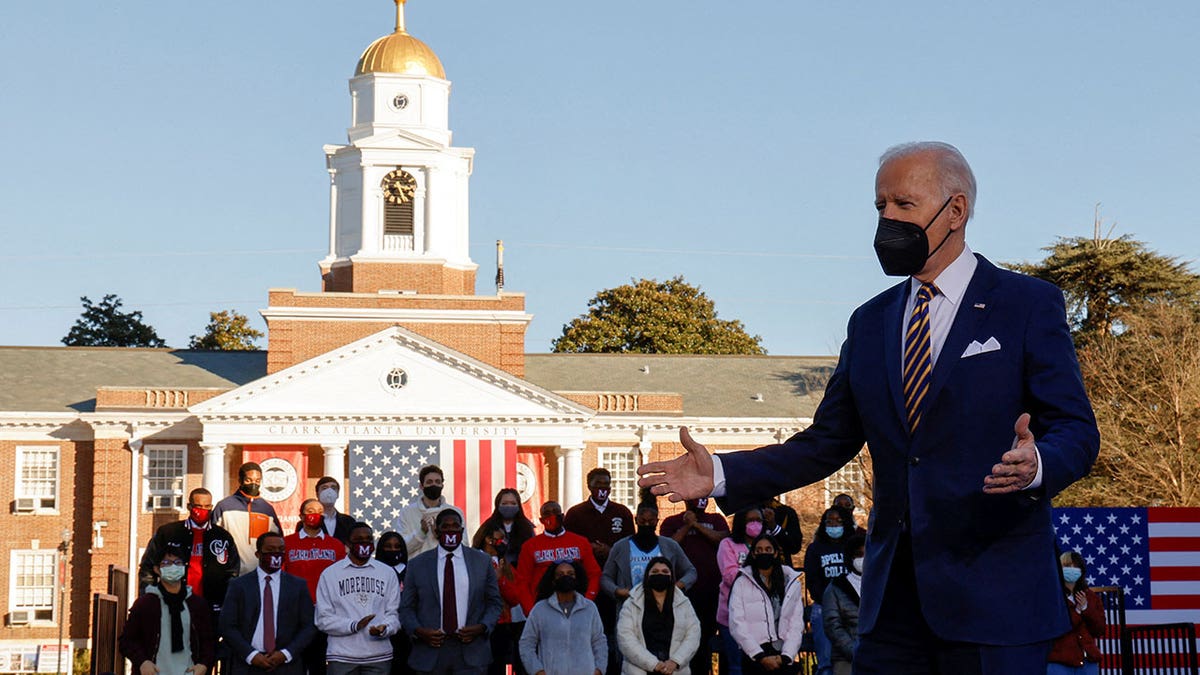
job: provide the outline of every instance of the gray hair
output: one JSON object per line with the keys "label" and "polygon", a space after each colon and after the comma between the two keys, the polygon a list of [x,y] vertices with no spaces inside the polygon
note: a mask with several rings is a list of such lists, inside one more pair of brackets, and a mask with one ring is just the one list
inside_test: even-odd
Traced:
{"label": "gray hair", "polygon": [[935,154],[944,200],[957,193],[965,194],[968,204],[967,216],[968,220],[973,216],[977,190],[975,177],[966,159],[956,147],[947,143],[934,141],[923,141],[898,144],[887,149],[880,157],[879,162],[880,166],[894,160],[919,154],[930,153]]}

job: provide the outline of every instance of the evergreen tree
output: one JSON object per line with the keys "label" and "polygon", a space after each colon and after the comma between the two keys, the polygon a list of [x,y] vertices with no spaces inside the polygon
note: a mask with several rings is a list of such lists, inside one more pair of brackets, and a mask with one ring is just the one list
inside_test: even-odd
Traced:
{"label": "evergreen tree", "polygon": [[62,339],[62,343],[68,346],[159,347],[167,346],[153,328],[142,321],[141,311],[121,312],[122,301],[116,294],[106,294],[99,304],[95,304],[86,296],[82,296],[83,311],[66,336]]}

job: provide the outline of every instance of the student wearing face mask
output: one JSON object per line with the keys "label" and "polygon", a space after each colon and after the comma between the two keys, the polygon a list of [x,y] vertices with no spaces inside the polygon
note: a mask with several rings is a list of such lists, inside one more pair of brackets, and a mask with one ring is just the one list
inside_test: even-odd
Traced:
{"label": "student wearing face mask", "polygon": [[256,545],[258,537],[269,532],[278,533],[282,537],[282,529],[273,506],[260,496],[262,481],[262,467],[254,462],[247,462],[240,466],[238,471],[239,487],[234,493],[218,502],[211,514],[211,520],[230,534],[236,544],[240,561],[240,575],[245,575],[257,568]]}
{"label": "student wearing face mask", "polygon": [[506,551],[504,556],[510,564],[516,566],[521,549],[525,542],[534,537],[536,533],[533,524],[525,514],[521,506],[520,492],[513,488],[504,488],[498,491],[494,499],[494,511],[477,529],[471,543],[472,547],[482,549],[486,538],[497,527],[503,529],[506,535]]}
{"label": "student wearing face mask", "polygon": [[721,570],[722,580],[720,585],[716,620],[723,644],[721,672],[730,675],[741,675],[742,654],[729,629],[729,596],[732,585],[747,558],[749,551],[749,543],[762,534],[762,516],[760,508],[752,507],[733,514],[731,535],[720,542],[717,554],[718,566]]}
{"label": "student wearing face mask", "polygon": [[750,543],[750,554],[740,570],[730,592],[729,609],[730,630],[743,654],[742,671],[748,675],[764,673],[788,674],[799,672],[799,665],[795,660],[803,633],[804,617],[803,590],[799,573],[779,561],[779,545],[769,535],[760,535]]}
{"label": "student wearing face mask", "polygon": [[526,542],[522,548],[516,571],[517,585],[522,597],[521,605],[527,617],[536,601],[538,585],[548,568],[559,561],[579,561],[587,575],[586,595],[589,600],[594,599],[599,591],[601,570],[592,553],[592,548],[586,538],[566,530],[564,525],[562,508],[557,502],[549,501],[540,506],[540,521],[545,531]]}
{"label": "student wearing face mask", "polygon": [[[316,601],[318,583],[321,575],[328,567],[346,556],[346,546],[326,533],[323,524],[323,506],[315,499],[308,499],[301,504],[299,530],[284,538],[286,552],[282,570],[305,580],[312,600]],[[326,637],[322,632],[318,632],[303,653],[302,657],[309,675],[325,675]]]}
{"label": "student wearing face mask", "polygon": [[1101,597],[1089,588],[1086,578],[1086,561],[1077,551],[1067,551],[1060,555],[1063,584],[1063,590],[1072,628],[1053,642],[1046,671],[1047,675],[1098,675],[1101,656],[1097,641],[1103,637],[1106,623]]}
{"label": "student wearing face mask", "polygon": [[553,562],[547,566],[538,583],[536,596],[538,601],[528,614],[527,624],[520,641],[520,656],[527,670],[534,675],[602,675],[608,659],[607,641],[600,616],[593,602],[583,596],[583,590],[590,586],[588,574],[578,560]]}
{"label": "student wearing face mask", "polygon": [[650,561],[661,558],[668,561],[679,589],[688,590],[696,579],[696,570],[679,545],[671,538],[658,535],[656,531],[659,514],[657,507],[650,502],[639,505],[635,521],[637,529],[635,534],[617,541],[612,548],[601,579],[602,590],[616,601],[618,610],[638,585],[642,583]]}
{"label": "student wearing face mask", "polygon": [[169,542],[158,551],[153,562],[153,570],[157,583],[148,586],[132,606],[118,642],[121,653],[130,660],[134,672],[140,675],[157,675],[161,673],[203,675],[212,669],[215,659],[216,636],[213,631],[213,621],[207,602],[185,585],[189,555],[187,546]]}
{"label": "student wearing face mask", "polygon": [[326,656],[328,675],[384,675],[389,673],[393,653],[390,637],[401,629],[398,611],[401,594],[399,580],[391,567],[372,558],[375,549],[373,531],[368,524],[359,522],[352,527],[348,557],[330,566],[322,573],[318,584],[316,608],[316,627],[329,636]]}
{"label": "student wearing face mask", "polygon": [[865,559],[865,535],[854,533],[848,537],[844,549],[844,559],[849,561],[845,575],[832,580],[826,587],[822,601],[822,615],[824,634],[832,646],[831,663],[834,675],[851,675],[854,652],[858,643],[858,622],[863,566]]}
{"label": "student wearing face mask", "polygon": [[625,675],[643,675],[647,673],[690,675],[690,661],[700,646],[701,632],[700,623],[690,602],[685,594],[679,591],[670,560],[660,556],[650,560],[641,584],[635,586],[620,611],[617,627],[617,640],[623,660],[622,671]]}
{"label": "student wearing face mask", "polygon": [[444,472],[436,465],[428,465],[421,468],[418,475],[421,493],[415,500],[400,510],[393,529],[403,537],[410,558],[416,558],[420,553],[437,549],[439,537],[434,521],[438,513],[446,509],[454,509],[462,519],[462,512],[448,502],[443,494],[444,486]]}
{"label": "student wearing face mask", "polygon": [[510,666],[519,669],[520,663],[517,654],[517,646],[524,619],[523,613],[519,625],[514,624],[513,616],[514,609],[519,611],[521,596],[516,584],[514,567],[509,563],[506,557],[508,550],[508,534],[502,526],[496,524],[483,538],[480,546],[473,546],[489,556],[496,575],[503,606],[495,628],[490,637],[492,648],[492,661],[488,668],[489,675],[503,675]]}
{"label": "student wearing face mask", "polygon": [[700,646],[690,665],[691,675],[708,675],[712,665],[711,639],[717,632],[716,620],[719,590],[722,578],[717,562],[717,551],[721,541],[730,535],[728,522],[720,514],[707,512],[708,498],[688,501],[684,512],[668,517],[662,521],[660,531],[663,536],[671,537],[679,544],[697,571],[697,579],[687,594],[701,624],[701,637]]}
{"label": "student wearing face mask", "polygon": [[832,671],[832,646],[824,631],[822,600],[828,583],[845,574],[844,550],[848,535],[846,526],[847,514],[842,510],[833,506],[825,511],[812,541],[806,550],[804,566],[806,587],[812,601],[810,621],[818,665],[815,675],[830,675]]}
{"label": "student wearing face mask", "polygon": [[[328,476],[323,476],[316,482],[316,498],[322,508],[322,525],[326,534],[348,546],[350,529],[355,522],[354,518],[346,514],[340,513],[336,508],[340,498],[340,484],[335,478]],[[299,531],[299,523],[296,530]]]}
{"label": "student wearing face mask", "polygon": [[[380,536],[376,547],[375,556],[377,561],[391,568],[395,574],[402,594],[407,568],[407,562],[408,558],[403,539],[397,532],[389,531]],[[402,627],[400,631],[390,637],[393,649],[393,656],[389,675],[412,675],[414,672],[408,664],[408,660],[411,653],[411,640]]]}

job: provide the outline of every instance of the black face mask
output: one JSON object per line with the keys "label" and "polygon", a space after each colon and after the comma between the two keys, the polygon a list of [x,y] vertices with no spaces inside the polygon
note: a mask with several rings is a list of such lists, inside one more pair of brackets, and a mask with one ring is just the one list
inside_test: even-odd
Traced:
{"label": "black face mask", "polygon": [[572,576],[561,576],[555,578],[553,583],[555,591],[564,593],[572,591],[576,589],[576,579]]}
{"label": "black face mask", "polygon": [[753,555],[753,563],[754,567],[760,570],[769,570],[774,566],[777,560],[776,556],[774,554],[758,553]]}
{"label": "black face mask", "polygon": [[655,527],[639,525],[635,533],[632,538],[636,546],[643,551],[651,551],[658,543],[658,536],[655,531]]}
{"label": "black face mask", "polygon": [[492,546],[496,553],[496,557],[504,557],[508,550],[508,544],[505,542],[494,542]]}
{"label": "black face mask", "polygon": [[671,575],[666,574],[654,574],[647,576],[645,582],[648,588],[655,591],[664,591],[670,587],[672,583]]}
{"label": "black face mask", "polygon": [[944,245],[952,232],[948,232],[936,248],[930,251],[927,231],[948,205],[953,197],[948,198],[932,219],[924,228],[914,223],[887,218],[880,216],[874,241],[874,247],[878,259],[885,274],[891,276],[910,276],[920,272],[926,261]]}
{"label": "black face mask", "polygon": [[377,553],[377,559],[387,565],[393,567],[403,562],[406,562],[403,557],[403,552],[399,551],[389,551],[379,550]]}
{"label": "black face mask", "polygon": [[248,483],[240,485],[240,491],[244,494],[250,497],[258,497],[260,494],[260,485],[253,483]]}
{"label": "black face mask", "polygon": [[436,500],[440,498],[443,490],[443,486],[434,485],[424,486],[422,490],[424,497],[430,500]]}

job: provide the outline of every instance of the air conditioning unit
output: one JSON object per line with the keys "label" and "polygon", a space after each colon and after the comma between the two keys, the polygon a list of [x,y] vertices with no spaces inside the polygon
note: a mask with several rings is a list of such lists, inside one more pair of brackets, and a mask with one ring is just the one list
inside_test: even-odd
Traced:
{"label": "air conditioning unit", "polygon": [[31,612],[28,610],[10,611],[9,616],[8,625],[13,626],[24,626],[29,624],[31,620]]}
{"label": "air conditioning unit", "polygon": [[150,510],[175,509],[181,509],[182,505],[182,496],[157,494],[151,496],[148,500],[147,508]]}
{"label": "air conditioning unit", "polygon": [[39,499],[35,498],[17,498],[14,500],[13,513],[33,513],[38,506]]}

